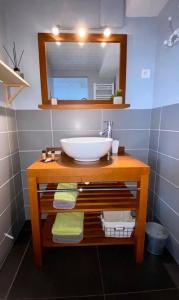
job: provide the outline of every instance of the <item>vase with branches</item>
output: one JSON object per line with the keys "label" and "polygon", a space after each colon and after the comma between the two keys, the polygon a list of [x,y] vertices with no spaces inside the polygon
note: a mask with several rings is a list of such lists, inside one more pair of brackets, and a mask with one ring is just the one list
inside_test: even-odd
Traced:
{"label": "vase with branches", "polygon": [[16,48],[15,42],[13,42],[12,56],[6,48],[4,45],[3,48],[8,56],[13,65],[13,67],[14,71],[18,73],[21,77],[24,77],[23,73],[20,72],[20,65],[24,52],[24,51],[23,49],[20,55],[18,60],[18,58]]}

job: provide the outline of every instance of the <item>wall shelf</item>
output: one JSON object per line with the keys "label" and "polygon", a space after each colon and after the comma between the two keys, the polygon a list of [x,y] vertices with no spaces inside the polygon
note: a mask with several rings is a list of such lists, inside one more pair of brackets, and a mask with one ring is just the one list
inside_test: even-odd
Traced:
{"label": "wall shelf", "polygon": [[102,103],[96,104],[97,103],[93,104],[74,104],[76,103],[72,104],[71,103],[69,104],[54,105],[48,104],[42,104],[38,106],[41,109],[50,109],[72,110],[89,109],[122,109],[129,108],[130,106],[130,104],[106,104]]}
{"label": "wall shelf", "polygon": [[[29,84],[21,77],[14,71],[2,61],[0,59],[0,80],[2,83],[4,88],[5,96],[5,100],[9,106],[15,98],[21,91],[24,87],[29,87]],[[9,88],[12,88],[10,87],[16,88],[16,91],[12,94],[11,92],[10,94]]]}

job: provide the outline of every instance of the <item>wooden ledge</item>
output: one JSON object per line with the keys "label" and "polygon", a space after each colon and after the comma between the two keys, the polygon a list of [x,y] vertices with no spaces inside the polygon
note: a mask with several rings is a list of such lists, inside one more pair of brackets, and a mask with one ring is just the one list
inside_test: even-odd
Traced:
{"label": "wooden ledge", "polygon": [[130,106],[130,104],[100,104],[102,103],[96,104],[73,104],[69,103],[71,104],[61,104],[59,105],[43,104],[37,106],[41,109],[54,109],[59,110],[57,109],[66,110],[72,110],[89,109],[122,109],[129,108]]}

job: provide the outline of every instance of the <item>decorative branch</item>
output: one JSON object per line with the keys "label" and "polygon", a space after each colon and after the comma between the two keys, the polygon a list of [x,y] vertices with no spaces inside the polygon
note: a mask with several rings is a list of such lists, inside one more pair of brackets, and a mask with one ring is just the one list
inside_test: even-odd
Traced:
{"label": "decorative branch", "polygon": [[19,66],[24,52],[24,49],[22,52],[18,63],[18,68]]}
{"label": "decorative branch", "polygon": [[17,67],[17,58],[16,51],[15,42],[13,42],[13,55],[14,59],[15,67]]}
{"label": "decorative branch", "polygon": [[23,54],[24,54],[24,49],[22,50],[19,60],[17,59],[17,55],[15,42],[13,42],[13,47],[12,52],[13,56],[12,57],[4,45],[3,48],[11,61],[14,67],[15,70],[16,68],[16,71],[19,71],[19,66],[21,62]]}
{"label": "decorative branch", "polygon": [[14,66],[14,62],[10,55],[4,45],[3,48],[6,52],[6,53],[10,59]]}

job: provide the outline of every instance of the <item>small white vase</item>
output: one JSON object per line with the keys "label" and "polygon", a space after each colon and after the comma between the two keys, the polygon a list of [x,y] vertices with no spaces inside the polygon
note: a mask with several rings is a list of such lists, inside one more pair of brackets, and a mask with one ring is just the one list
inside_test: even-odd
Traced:
{"label": "small white vase", "polygon": [[113,104],[122,104],[122,96],[116,96],[114,97],[113,98]]}

